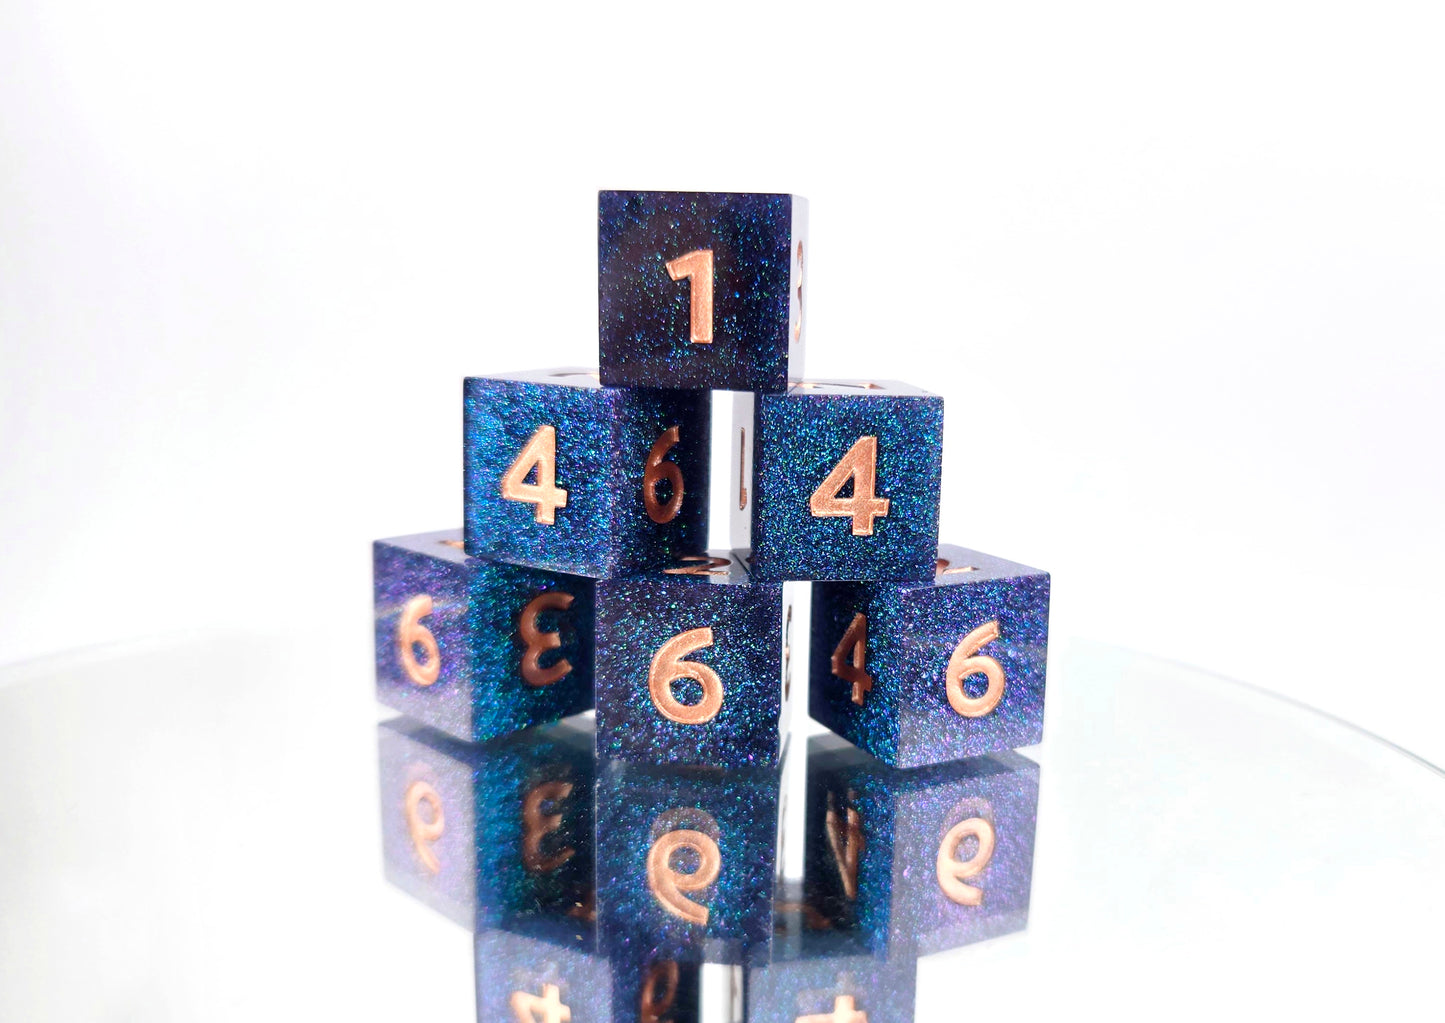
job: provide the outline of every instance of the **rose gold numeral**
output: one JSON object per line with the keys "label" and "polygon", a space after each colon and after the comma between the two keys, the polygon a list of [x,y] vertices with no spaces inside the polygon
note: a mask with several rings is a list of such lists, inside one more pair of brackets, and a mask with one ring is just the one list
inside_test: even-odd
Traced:
{"label": "rose gold numeral", "polygon": [[536,596],[524,606],[518,617],[518,633],[526,649],[521,661],[521,676],[527,685],[536,688],[552,685],[568,675],[572,669],[569,659],[561,658],[548,669],[541,668],[539,660],[542,653],[561,647],[561,638],[557,632],[542,632],[538,625],[539,615],[546,610],[564,611],[572,606],[574,596],[562,591],[549,591]]}
{"label": "rose gold numeral", "polygon": [[795,1023],[868,1023],[868,1018],[866,1012],[856,1009],[853,996],[844,995],[835,997],[834,1007],[830,1014],[816,1014],[796,1017]]}
{"label": "rose gold numeral", "polygon": [[852,684],[851,701],[860,706],[864,704],[866,695],[873,688],[874,680],[865,668],[866,657],[867,620],[864,614],[857,612],[831,656],[831,670],[834,675]]}
{"label": "rose gold numeral", "polygon": [[[556,452],[557,437],[555,427],[543,424],[533,434],[501,480],[501,494],[504,499],[535,504],[534,517],[537,523],[554,525],[556,509],[567,507],[568,491],[556,486],[557,457]],[[525,480],[535,466],[537,482],[530,484]]]}
{"label": "rose gold numeral", "polygon": [[[875,497],[878,444],[876,436],[869,435],[859,438],[817,488],[810,497],[809,506],[814,517],[852,517],[852,534],[858,536],[872,535],[874,531],[874,518],[888,516],[890,499]],[[850,478],[853,482],[853,495],[846,498],[838,496]]]}
{"label": "rose gold numeral", "polygon": [[738,507],[741,511],[746,508],[748,495],[746,479],[746,427],[741,427],[740,432],[739,463],[739,499]]}
{"label": "rose gold numeral", "polygon": [[[665,524],[673,520],[679,513],[684,498],[684,479],[680,468],[676,463],[663,460],[668,451],[680,442],[679,426],[673,426],[666,430],[653,445],[646,460],[643,481],[643,496],[647,513],[654,523]],[[666,505],[659,503],[656,494],[657,484],[665,479],[671,486],[671,496]]]}
{"label": "rose gold numeral", "polygon": [[977,566],[967,565],[952,566],[948,559],[938,558],[936,561],[936,574],[942,575],[959,573],[974,572],[978,571]]}
{"label": "rose gold numeral", "polygon": [[[701,724],[713,718],[723,706],[724,689],[718,674],[705,664],[682,660],[685,656],[713,645],[713,632],[709,626],[685,631],[668,640],[656,653],[651,662],[648,678],[649,692],[655,706],[663,716],[675,722],[692,725]],[[692,679],[702,685],[703,697],[697,704],[687,705],[678,701],[672,691],[672,682],[682,678]]]}
{"label": "rose gold numeral", "polygon": [[517,1023],[571,1023],[571,1009],[560,1001],[560,990],[556,984],[544,984],[541,997],[522,991],[515,991],[511,994],[509,1003]]}
{"label": "rose gold numeral", "polygon": [[[438,644],[433,633],[419,621],[433,612],[433,602],[431,596],[423,594],[411,598],[403,607],[397,629],[397,647],[400,663],[408,679],[417,686],[430,686],[438,680],[441,667]],[[425,660],[419,662],[413,647],[420,646],[425,653]]]}
{"label": "rose gold numeral", "polygon": [[523,864],[528,871],[534,873],[552,873],[574,856],[575,850],[569,846],[548,857],[542,853],[541,844],[546,835],[560,830],[562,812],[542,813],[544,803],[558,804],[572,794],[573,786],[570,782],[554,780],[536,785],[527,793],[523,803]]}
{"label": "rose gold numeral", "polygon": [[[944,894],[956,904],[968,906],[981,906],[984,894],[981,889],[963,883],[964,880],[976,877],[986,868],[993,854],[996,838],[993,826],[984,818],[970,818],[954,826],[944,837],[938,851],[936,868],[937,880]],[[977,848],[973,856],[966,861],[959,861],[957,854],[962,842],[969,837],[976,838]]]}
{"label": "rose gold numeral", "polygon": [[[686,894],[703,890],[717,880],[721,866],[720,849],[714,839],[700,831],[681,829],[668,832],[657,839],[649,850],[646,869],[649,887],[660,905],[670,914],[690,923],[706,925],[710,914],[708,908],[687,898]],[[684,849],[692,851],[698,859],[697,869],[689,874],[679,872],[671,864],[672,855]]]}
{"label": "rose gold numeral", "polygon": [[640,1005],[640,1023],[665,1023],[663,1017],[672,1009],[679,988],[680,972],[678,963],[672,960],[663,960],[651,965],[641,990]]}
{"label": "rose gold numeral", "polygon": [[713,342],[713,252],[709,248],[689,252],[668,262],[666,268],[672,281],[690,278],[690,342],[707,344]]}
{"label": "rose gold numeral", "polygon": [[[440,795],[433,786],[419,779],[410,785],[404,794],[404,814],[415,852],[422,865],[429,873],[436,874],[440,872],[441,864],[432,846],[445,833],[444,814]],[[429,809],[429,819],[424,820],[419,809],[424,803]]]}
{"label": "rose gold numeral", "polygon": [[798,282],[795,290],[798,313],[794,325],[793,340],[797,341],[801,336],[803,325],[803,244],[801,240],[796,244],[796,278]]}
{"label": "rose gold numeral", "polygon": [[694,555],[685,556],[680,559],[685,565],[664,570],[664,574],[693,575],[724,575],[731,562],[726,558]]}
{"label": "rose gold numeral", "polygon": [[[841,815],[838,810],[836,794],[829,792],[827,798],[825,825],[829,846],[832,851],[846,898],[851,901],[856,899],[859,858],[866,845],[861,825],[861,818],[857,810],[849,805]],[[850,792],[848,797],[853,799],[854,793]]]}
{"label": "rose gold numeral", "polygon": [[[999,637],[999,622],[994,620],[975,629],[963,638],[950,656],[946,670],[946,690],[949,704],[959,715],[970,718],[981,717],[993,711],[1002,699],[1005,689],[1005,675],[998,661],[987,655],[976,655],[978,650]],[[968,698],[962,682],[968,677],[980,673],[986,676],[988,684],[985,693],[977,698]]]}

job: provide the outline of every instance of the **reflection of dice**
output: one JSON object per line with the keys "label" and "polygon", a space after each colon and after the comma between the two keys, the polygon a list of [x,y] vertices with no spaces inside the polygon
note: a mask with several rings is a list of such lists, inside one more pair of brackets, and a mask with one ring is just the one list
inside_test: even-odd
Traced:
{"label": "reflection of dice", "polygon": [[1034,744],[1042,738],[1050,581],[1047,573],[957,547],[943,546],[939,550],[935,580],[923,584],[869,583],[820,585],[813,588],[810,711],[813,718],[891,765],[911,767]]}
{"label": "reflection of dice", "polygon": [[461,531],[453,530],[377,541],[374,546],[375,633],[378,700],[418,720],[466,741],[481,741],[586,710],[592,705],[593,580],[466,557],[461,550]]}
{"label": "reflection of dice", "polygon": [[780,775],[776,769],[741,768],[722,772],[708,769],[643,765],[615,761],[599,766],[596,809],[598,828],[597,891],[599,941],[610,951],[642,943],[667,956],[735,962],[771,941],[773,896],[778,839]]}
{"label": "reflection of dice", "polygon": [[792,624],[788,609],[793,587],[751,581],[739,559],[726,551],[683,558],[666,570],[597,581],[596,701],[599,754],[624,759],[715,765],[773,765],[778,762],[787,725],[785,701],[790,692],[790,658],[785,626]]}
{"label": "reflection of dice", "polygon": [[640,386],[777,392],[801,376],[803,345],[803,269],[807,202],[791,195],[606,191],[599,193],[599,315],[602,382],[609,386]]}
{"label": "reflection of dice", "polygon": [[1027,923],[1038,796],[1038,766],[1011,752],[907,771],[891,769],[828,735],[810,740],[808,758],[805,857],[805,899],[836,930],[855,933],[872,952],[889,955],[924,955],[1022,929]]}
{"label": "reflection of dice", "polygon": [[787,952],[780,955],[776,949],[770,963],[747,968],[745,1019],[750,1023],[914,1023],[917,959],[908,954],[884,960],[869,953],[854,936],[829,929],[815,931],[805,921],[801,935],[790,936]]}
{"label": "reflection of dice", "polygon": [[519,1023],[582,1023],[593,1020],[611,1022],[619,1017],[609,1015],[611,987],[610,966],[591,943],[590,925],[582,924],[571,934],[560,932],[539,938],[524,928],[479,932],[474,942],[477,1019],[480,1023],[515,1021]]}
{"label": "reflection of dice", "polygon": [[924,579],[932,575],[938,531],[943,399],[916,388],[895,382],[840,381],[796,384],[783,394],[737,394],[734,399],[732,445],[735,473],[728,503],[732,511],[732,545],[751,550],[751,566],[756,578],[833,580]]}
{"label": "reflection of dice", "polygon": [[653,566],[706,545],[710,444],[710,394],[702,392],[601,388],[592,370],[560,369],[494,377],[467,378],[464,386],[464,498],[467,553],[591,576]]}
{"label": "reflection of dice", "polygon": [[520,917],[566,914],[588,899],[593,886],[592,759],[591,732],[565,724],[523,733],[483,745],[464,744],[403,718],[379,726],[379,760],[385,875],[394,884],[466,927],[483,928]]}

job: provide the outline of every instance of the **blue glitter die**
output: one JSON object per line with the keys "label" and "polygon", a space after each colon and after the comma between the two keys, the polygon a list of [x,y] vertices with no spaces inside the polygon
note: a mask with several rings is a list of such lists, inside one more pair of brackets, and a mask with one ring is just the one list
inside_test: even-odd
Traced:
{"label": "blue glitter die", "polygon": [[764,952],[772,938],[774,884],[778,841],[781,773],[775,769],[743,768],[727,770],[634,764],[617,761],[599,765],[595,813],[597,822],[597,899],[599,943],[609,952],[642,945],[670,958],[731,962]]}
{"label": "blue glitter die", "polygon": [[556,369],[499,377],[469,377],[464,384],[464,491],[467,553],[580,575],[599,576],[659,565],[704,546],[707,538],[708,475],[711,453],[710,394],[703,392],[601,388],[593,370]]}
{"label": "blue glitter die", "polygon": [[807,219],[807,201],[792,195],[623,191],[602,191],[598,206],[600,371],[604,385],[780,392],[803,374],[803,267]]}
{"label": "blue glitter die", "polygon": [[737,394],[734,398],[733,450],[738,456],[734,464],[731,541],[735,548],[751,550],[753,576],[760,579],[857,580],[923,580],[932,576],[938,532],[943,416],[943,398],[897,382],[835,381],[797,384],[780,395]]}
{"label": "blue glitter die", "polygon": [[779,763],[787,724],[786,701],[792,690],[784,627],[790,624],[791,586],[752,581],[740,560],[728,551],[682,558],[670,568],[639,575],[600,580],[597,585],[596,701],[599,756],[645,761],[724,766],[740,765],[769,766]]}
{"label": "blue glitter die", "polygon": [[461,531],[450,530],[377,541],[374,546],[375,652],[378,701],[424,723],[465,741],[481,741],[584,711],[592,706],[593,580],[468,557],[461,551]]}
{"label": "blue glitter die", "polygon": [[482,745],[463,744],[415,722],[399,719],[379,726],[379,767],[385,875],[390,882],[467,928],[485,928],[506,921],[564,912],[589,896],[593,883],[593,762],[591,730],[564,724],[522,733]]}
{"label": "blue glitter die", "polygon": [[1050,581],[1047,573],[959,547],[940,546],[932,583],[832,583],[814,586],[811,629],[810,714],[815,720],[892,766],[912,767],[1035,744],[1041,740],[1044,708]]}
{"label": "blue glitter die", "polygon": [[811,739],[808,754],[804,884],[807,901],[837,930],[855,933],[872,952],[890,957],[929,954],[1023,929],[1027,925],[1038,800],[1038,766],[1013,752],[909,771],[893,770],[829,735]]}

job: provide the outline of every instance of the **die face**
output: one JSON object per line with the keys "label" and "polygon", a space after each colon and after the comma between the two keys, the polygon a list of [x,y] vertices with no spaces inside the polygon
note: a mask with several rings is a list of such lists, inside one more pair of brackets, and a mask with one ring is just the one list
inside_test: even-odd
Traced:
{"label": "die face", "polygon": [[[1047,573],[960,548],[941,548],[936,582],[917,586],[878,583],[819,586],[814,591],[811,667],[810,711],[814,719],[892,766],[913,767],[1032,745],[1042,738],[1047,652],[1049,581]],[[858,681],[860,672],[854,641],[867,632],[861,671],[868,679],[866,692]]]}
{"label": "die face", "polygon": [[374,548],[378,698],[384,704],[465,741],[485,741],[529,726],[554,721],[592,707],[592,662],[593,580],[466,557],[461,551],[461,531],[449,530],[378,542]]}
{"label": "die face", "polygon": [[647,947],[645,942],[636,947],[614,951],[609,957],[611,971],[613,1023],[700,1023],[702,1011],[700,962],[685,956],[671,956]]}
{"label": "die face", "polygon": [[687,961],[739,962],[745,956],[764,953],[771,939],[778,836],[779,771],[764,769],[716,770],[614,762],[599,766],[597,790],[597,882],[599,943],[609,951],[642,944],[660,955]]}
{"label": "die face", "polygon": [[912,955],[883,960],[869,955],[837,956],[829,950],[810,951],[799,958],[749,970],[746,982],[747,1023],[855,1023],[861,1019],[849,1013],[865,1013],[867,1023],[914,1023],[917,960]]}
{"label": "die face", "polygon": [[802,375],[804,273],[807,204],[800,197],[776,194],[604,191],[599,194],[599,321],[602,382],[610,386],[643,386],[778,392]]}
{"label": "die face", "polygon": [[586,370],[560,369],[499,378],[467,378],[464,390],[464,497],[467,553],[580,575],[597,576],[663,564],[706,543],[711,400],[707,392],[603,389]]}
{"label": "die face", "polygon": [[679,562],[670,570],[597,582],[596,706],[599,756],[664,763],[771,766],[780,761],[782,742],[784,592],[781,584],[753,582],[731,552],[712,552]]}
{"label": "die face", "polygon": [[469,929],[552,914],[571,907],[593,887],[592,765],[590,733],[565,724],[481,745],[463,744],[417,723],[401,719],[378,727],[384,858],[388,880]]}
{"label": "die face", "polygon": [[891,769],[829,736],[810,742],[804,888],[810,902],[837,930],[856,934],[873,952],[892,956],[928,954],[1023,929],[1029,905],[1038,796],[1038,766],[1013,752],[910,771]]}
{"label": "die face", "polygon": [[[860,381],[795,385],[784,395],[758,395],[751,415],[752,507],[734,516],[736,546],[751,545],[753,575],[763,579],[860,580],[924,580],[932,576],[937,544],[943,414],[943,399],[905,384]],[[746,399],[735,403],[735,414],[748,415]],[[745,438],[739,438],[740,451],[749,450]]]}
{"label": "die face", "polygon": [[541,939],[525,933],[499,929],[478,934],[475,941],[477,1023],[521,1020],[541,1023],[612,1023],[610,970],[606,958],[583,942],[567,944]]}

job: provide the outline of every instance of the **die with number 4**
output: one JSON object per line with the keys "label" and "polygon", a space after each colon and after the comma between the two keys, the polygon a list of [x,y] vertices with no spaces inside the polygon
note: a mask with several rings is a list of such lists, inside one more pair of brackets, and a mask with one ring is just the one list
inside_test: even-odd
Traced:
{"label": "die with number 4", "polygon": [[464,387],[464,489],[466,549],[469,554],[582,575],[599,576],[659,565],[706,545],[710,435],[710,395],[706,392],[603,388],[592,370],[560,369],[466,379]]}
{"label": "die with number 4", "polygon": [[814,586],[811,636],[810,711],[812,718],[890,765],[913,767],[1031,745],[1041,740],[1044,705],[1050,581],[1047,573],[959,547],[943,546],[938,549],[934,579],[926,583],[831,583]]}

